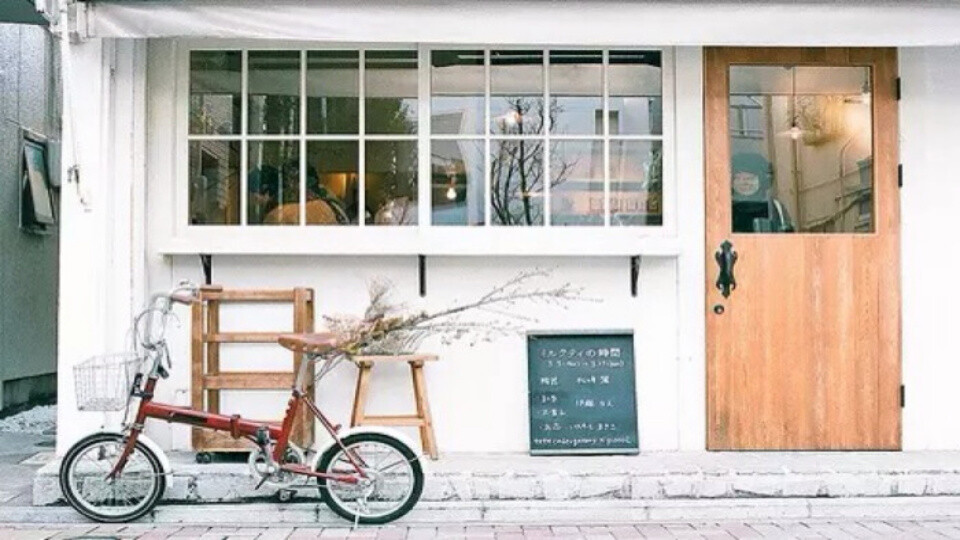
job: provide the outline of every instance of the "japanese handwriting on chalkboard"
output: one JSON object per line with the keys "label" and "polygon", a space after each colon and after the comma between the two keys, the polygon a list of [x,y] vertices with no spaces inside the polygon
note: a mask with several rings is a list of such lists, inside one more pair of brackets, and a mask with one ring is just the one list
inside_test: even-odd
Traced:
{"label": "japanese handwriting on chalkboard", "polygon": [[529,402],[531,452],[558,452],[591,453],[603,450],[631,451],[637,448],[636,411],[634,379],[633,337],[627,333],[608,334],[589,333],[585,334],[538,335],[529,339]]}

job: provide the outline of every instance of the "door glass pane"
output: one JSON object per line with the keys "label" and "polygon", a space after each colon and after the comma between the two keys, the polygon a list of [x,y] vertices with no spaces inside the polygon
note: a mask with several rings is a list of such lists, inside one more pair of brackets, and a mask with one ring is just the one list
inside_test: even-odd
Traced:
{"label": "door glass pane", "polygon": [[494,225],[512,225],[525,226],[544,225],[543,209],[544,176],[543,158],[543,140],[522,140],[494,140],[490,141],[491,207],[491,217]]}
{"label": "door glass pane", "polygon": [[251,51],[248,56],[249,134],[300,134],[299,96],[300,92],[300,51]]}
{"label": "door glass pane", "polygon": [[299,225],[300,176],[299,171],[299,141],[255,141],[248,144],[248,225]]}
{"label": "door glass pane", "polygon": [[873,231],[872,128],[870,71],[867,67],[764,66],[731,66],[729,116],[731,165],[732,231],[737,232],[790,233],[856,233]]}
{"label": "door glass pane", "polygon": [[491,100],[490,106],[491,120],[490,133],[512,135],[535,135],[544,133],[543,116],[544,108],[543,89],[543,52],[538,50],[513,50],[509,51],[491,51]]}
{"label": "door glass pane", "polygon": [[367,141],[365,149],[365,185],[366,223],[373,225],[416,225],[418,221],[417,152],[417,141]]}
{"label": "door glass pane", "polygon": [[358,158],[358,141],[309,141],[307,145],[306,201],[305,205],[306,223],[320,225],[341,225],[358,223],[358,187],[359,183]]}
{"label": "door glass pane", "polygon": [[418,106],[417,98],[418,92],[417,51],[368,51],[366,55],[365,72],[365,125],[367,134],[415,134],[417,130]]}
{"label": "door glass pane", "polygon": [[307,92],[307,132],[313,134],[359,134],[359,53],[355,51],[308,51],[307,58],[306,88]]}
{"label": "door glass pane", "polygon": [[598,51],[561,50],[549,52],[550,66],[551,132],[558,134],[588,135],[603,134],[602,117],[603,106],[602,99],[602,53]]}
{"label": "door glass pane", "polygon": [[432,225],[484,225],[484,162],[483,158],[484,144],[483,140],[444,140],[431,141],[431,174]]}
{"label": "door glass pane", "polygon": [[482,134],[485,111],[484,99],[485,87],[484,54],[482,50],[443,50],[431,52],[431,129],[434,134]]}
{"label": "door glass pane", "polygon": [[189,129],[191,134],[236,134],[240,133],[241,115],[241,66],[242,60],[240,51],[191,51],[190,56],[190,114]]}
{"label": "door glass pane", "polygon": [[551,165],[551,225],[603,225],[604,221],[603,148],[603,140],[592,140],[578,141],[567,140],[552,144],[550,153]]}

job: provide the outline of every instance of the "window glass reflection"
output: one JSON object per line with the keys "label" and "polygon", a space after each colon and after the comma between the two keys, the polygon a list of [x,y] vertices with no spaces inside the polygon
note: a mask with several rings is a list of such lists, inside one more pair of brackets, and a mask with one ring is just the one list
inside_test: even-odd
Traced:
{"label": "window glass reflection", "polygon": [[300,190],[299,141],[256,141],[248,143],[248,199],[247,222],[252,225],[295,225],[300,223]]}
{"label": "window glass reflection", "polygon": [[662,82],[661,55],[659,51],[614,51],[609,52],[608,82],[609,88],[610,135],[662,135]]}
{"label": "window glass reflection", "polygon": [[418,107],[417,97],[418,93],[417,51],[367,51],[365,67],[365,122],[366,132],[370,134],[413,134],[417,133]]}
{"label": "window glass reflection", "polygon": [[431,144],[431,175],[432,225],[484,225],[484,162],[483,158],[484,144],[483,140],[434,140]]}
{"label": "window glass reflection", "polygon": [[491,98],[490,108],[491,116],[491,133],[510,135],[534,135],[544,133],[543,64],[543,52],[536,50],[515,50],[513,51],[492,51],[490,72]]}
{"label": "window glass reflection", "polygon": [[482,50],[431,51],[431,129],[434,134],[482,134],[485,111],[485,83],[484,54]]}
{"label": "window glass reflection", "polygon": [[306,223],[313,225],[337,225],[356,224],[358,220],[359,201],[358,196],[359,177],[358,166],[358,143],[354,141],[309,141],[307,145],[306,201],[305,205]]}
{"label": "window glass reflection", "polygon": [[554,143],[551,148],[551,225],[604,225],[603,140],[595,141],[566,141]]}
{"label": "window glass reflection", "polygon": [[188,155],[189,195],[189,222],[193,225],[223,225],[240,223],[240,190],[239,186],[240,168],[240,143],[236,141],[194,141],[189,143]]}
{"label": "window glass reflection", "polygon": [[359,51],[307,51],[307,61],[306,87],[307,93],[307,132],[313,134],[359,134]]}
{"label": "window glass reflection", "polygon": [[663,158],[662,153],[662,143],[658,141],[626,140],[611,140],[610,145],[610,201],[611,225],[662,225]]}
{"label": "window glass reflection", "polygon": [[191,51],[190,56],[190,77],[189,130],[191,134],[240,134],[241,115],[242,59],[241,51]]}
{"label": "window glass reflection", "polygon": [[602,117],[603,106],[602,97],[602,53],[598,51],[550,51],[551,133],[585,135],[603,134]]}
{"label": "window glass reflection", "polygon": [[733,232],[787,233],[792,232],[816,233],[869,232],[873,231],[872,125],[870,68],[864,67],[762,66],[731,66],[730,71],[729,125],[730,133],[732,222]]}
{"label": "window glass reflection", "polygon": [[249,134],[295,134],[300,132],[300,113],[299,109],[300,81],[300,51],[250,51],[248,55],[248,82]]}
{"label": "window glass reflection", "polygon": [[534,140],[499,140],[491,141],[490,171],[491,177],[491,214],[494,225],[516,225],[525,226],[544,225],[543,206],[544,181],[543,152],[544,141]]}
{"label": "window glass reflection", "polygon": [[366,141],[365,167],[366,223],[373,225],[414,225],[418,223],[417,150],[417,141]]}

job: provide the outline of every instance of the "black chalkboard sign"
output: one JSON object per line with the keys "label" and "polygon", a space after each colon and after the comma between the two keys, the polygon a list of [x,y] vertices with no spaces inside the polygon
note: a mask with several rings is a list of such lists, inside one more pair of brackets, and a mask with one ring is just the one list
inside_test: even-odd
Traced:
{"label": "black chalkboard sign", "polygon": [[531,455],[564,454],[635,454],[639,452],[632,330],[620,331],[557,332],[528,334],[528,375]]}

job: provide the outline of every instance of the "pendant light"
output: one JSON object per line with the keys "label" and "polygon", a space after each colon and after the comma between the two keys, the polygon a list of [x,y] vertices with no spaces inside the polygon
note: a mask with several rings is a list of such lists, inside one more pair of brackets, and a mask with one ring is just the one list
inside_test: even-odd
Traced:
{"label": "pendant light", "polygon": [[791,96],[792,104],[792,113],[791,126],[786,133],[793,141],[799,140],[803,133],[803,131],[799,125],[799,120],[797,112],[797,107],[796,66],[791,66],[792,82],[792,92]]}

